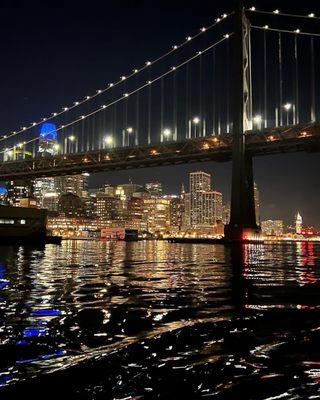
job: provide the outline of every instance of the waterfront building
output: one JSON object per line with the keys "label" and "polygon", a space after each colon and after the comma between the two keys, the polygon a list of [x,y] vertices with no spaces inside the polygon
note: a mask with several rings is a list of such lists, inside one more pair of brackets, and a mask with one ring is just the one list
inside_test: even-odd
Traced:
{"label": "waterfront building", "polygon": [[66,237],[77,237],[81,238],[90,237],[98,237],[100,232],[98,227],[97,220],[92,218],[82,217],[74,218],[63,215],[56,216],[48,216],[47,228],[55,235]]}
{"label": "waterfront building", "polygon": [[302,224],[303,222],[302,217],[299,212],[296,214],[295,223],[295,230],[296,234],[301,234],[302,232]]}
{"label": "waterfront building", "polygon": [[284,224],[282,220],[265,220],[267,221],[262,221],[261,224],[262,233],[267,236],[279,236],[283,235],[284,231]]}

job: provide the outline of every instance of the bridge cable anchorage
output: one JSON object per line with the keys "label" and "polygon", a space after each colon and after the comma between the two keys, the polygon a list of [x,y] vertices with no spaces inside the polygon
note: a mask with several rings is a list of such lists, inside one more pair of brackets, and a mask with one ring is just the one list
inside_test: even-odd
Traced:
{"label": "bridge cable anchorage", "polygon": [[279,16],[287,17],[300,18],[307,19],[320,20],[320,17],[317,16],[312,12],[307,15],[298,14],[284,13],[277,9],[273,11],[257,10],[256,7],[249,7],[251,8],[247,8],[246,11],[261,14],[265,14]]}
{"label": "bridge cable anchorage", "polygon": [[[150,81],[148,81],[136,89],[132,90],[131,92],[125,93],[120,97],[114,100],[108,104],[105,104],[87,114],[83,115],[67,124],[59,126],[54,130],[45,133],[48,135],[66,128],[75,124],[106,109],[112,106],[117,104],[132,95],[150,86],[164,77],[169,75],[196,59],[202,54],[207,52],[222,43],[229,39],[234,33],[230,33],[224,34],[222,38],[207,47],[203,50],[197,53],[193,56],[176,66],[171,68],[162,74]],[[28,144],[37,140],[42,137],[40,135],[38,136],[23,143]],[[0,154],[4,154],[8,151],[13,150],[16,146],[15,144],[13,147],[2,150]]]}
{"label": "bridge cable anchorage", "polygon": [[109,83],[106,87],[102,89],[98,89],[94,94],[85,96],[83,100],[79,101],[74,101],[72,105],[67,107],[62,107],[62,111],[57,112],[53,112],[50,116],[42,118],[40,121],[34,122],[27,126],[22,129],[17,130],[6,134],[0,135],[0,142],[21,133],[40,125],[45,121],[49,121],[65,113],[70,110],[72,110],[94,99],[100,95],[105,93],[113,88],[114,88],[145,70],[156,64],[183,47],[188,44],[193,40],[206,33],[213,28],[230,17],[234,12],[227,13],[223,13],[220,17],[216,18],[212,24],[207,27],[200,28],[199,32],[193,36],[187,36],[185,40],[181,44],[173,45],[171,49],[167,52],[152,61],[146,61],[144,65],[140,68],[132,69],[132,72],[128,75],[122,75],[119,80],[113,83]]}
{"label": "bridge cable anchorage", "polygon": [[262,30],[266,30],[271,31],[285,33],[293,34],[297,35],[308,36],[320,37],[320,33],[318,33],[304,32],[299,29],[292,30],[288,30],[276,28],[272,28],[267,25],[263,26],[251,25],[251,28]]}

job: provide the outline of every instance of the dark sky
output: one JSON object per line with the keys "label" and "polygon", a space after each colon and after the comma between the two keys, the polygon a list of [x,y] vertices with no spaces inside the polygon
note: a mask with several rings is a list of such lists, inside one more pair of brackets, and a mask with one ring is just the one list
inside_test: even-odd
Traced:
{"label": "dark sky", "polygon": [[[202,26],[206,26],[221,13],[231,11],[233,1],[227,0],[199,0],[195,1],[163,0],[157,2],[143,0],[85,1],[66,1],[2,0],[0,7],[0,41],[1,45],[0,82],[0,131],[10,130],[49,114],[58,108],[71,103],[114,80],[137,65],[142,65],[145,60],[154,58],[166,51],[176,42],[181,42],[189,34],[194,34]],[[255,177],[261,193],[262,218],[283,218],[289,222],[297,210],[301,212],[307,224],[320,225],[319,203],[320,197],[320,187],[318,179],[320,155],[293,154],[256,159],[255,164]],[[230,177],[230,165],[209,163],[176,167],[164,167],[126,172],[102,173],[91,177],[91,186],[97,186],[105,182],[122,183],[131,179],[140,183],[154,178],[163,182],[166,192],[177,193],[183,180],[186,184],[188,172],[199,169],[213,173],[214,187],[229,197]],[[279,0],[275,1],[258,1],[253,5],[270,10],[278,8],[284,11],[297,11],[306,14],[312,11],[320,16],[320,8],[316,1],[296,2]]]}

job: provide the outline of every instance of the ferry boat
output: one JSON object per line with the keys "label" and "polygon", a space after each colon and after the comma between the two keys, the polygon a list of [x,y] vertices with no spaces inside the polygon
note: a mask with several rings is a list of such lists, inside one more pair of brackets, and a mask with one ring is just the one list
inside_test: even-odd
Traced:
{"label": "ferry boat", "polygon": [[[47,231],[46,227],[47,221],[47,210],[43,209],[20,207],[16,207],[4,205],[0,205],[0,244],[5,243],[23,243],[30,242],[34,243],[45,242],[52,242],[52,237],[47,235]],[[58,237],[56,237],[54,241],[55,243],[59,242]]]}

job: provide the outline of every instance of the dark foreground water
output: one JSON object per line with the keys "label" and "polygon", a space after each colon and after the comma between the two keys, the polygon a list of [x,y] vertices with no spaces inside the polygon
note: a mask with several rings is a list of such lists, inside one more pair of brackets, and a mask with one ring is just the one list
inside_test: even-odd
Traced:
{"label": "dark foreground water", "polygon": [[32,398],[83,399],[186,399],[201,398],[224,399],[320,399],[320,245],[305,243],[285,245],[245,245],[239,248],[211,245],[169,244],[165,242],[109,243],[70,241],[59,246],[48,245],[44,248],[16,247],[0,247],[0,399]]}

